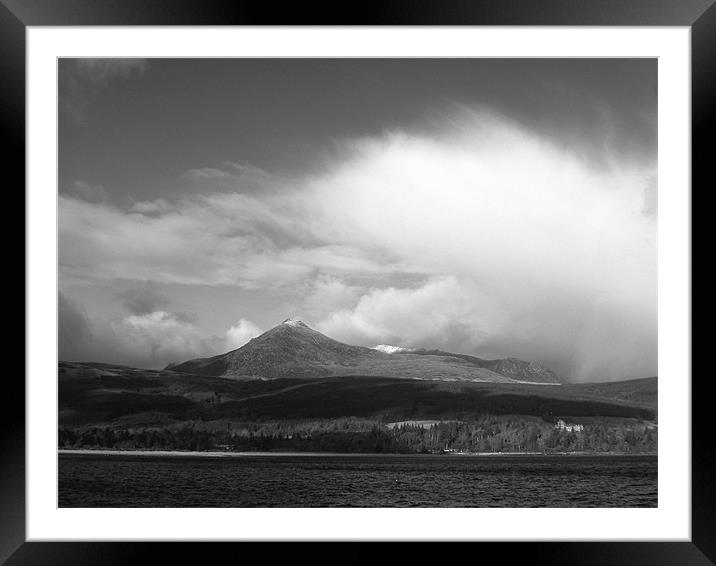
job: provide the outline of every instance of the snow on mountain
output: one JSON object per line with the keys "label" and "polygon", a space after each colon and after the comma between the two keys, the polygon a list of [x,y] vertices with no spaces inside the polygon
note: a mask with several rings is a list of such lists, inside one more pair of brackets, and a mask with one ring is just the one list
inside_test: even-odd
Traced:
{"label": "snow on mountain", "polygon": [[398,346],[383,344],[379,344],[372,348],[373,349],[381,352],[390,354],[400,352],[406,352],[411,351],[410,349]]}

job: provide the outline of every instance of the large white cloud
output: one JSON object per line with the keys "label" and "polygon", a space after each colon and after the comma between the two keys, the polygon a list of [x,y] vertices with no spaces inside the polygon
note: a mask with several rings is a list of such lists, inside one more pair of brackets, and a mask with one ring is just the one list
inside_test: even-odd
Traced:
{"label": "large white cloud", "polygon": [[[459,134],[434,138],[394,134],[354,145],[347,161],[329,175],[316,178],[311,185],[323,221],[319,224],[326,238],[385,250],[419,273],[451,276],[451,290],[432,296],[446,285],[430,282],[421,288],[372,290],[351,310],[331,314],[320,326],[337,334],[380,341],[402,337],[410,345],[449,342],[452,346],[477,347],[500,354],[532,356],[560,365],[558,369],[572,379],[599,379],[648,375],[656,373],[656,226],[651,203],[645,203],[645,196],[653,200],[653,171],[617,162],[599,170],[576,156],[510,123],[484,117]],[[458,327],[470,329],[461,340],[430,316],[432,304]],[[418,312],[429,314],[421,321]]]}
{"label": "large white cloud", "polygon": [[375,260],[370,251],[348,243],[336,244],[320,239],[310,231],[312,220],[308,211],[303,208],[310,196],[301,192],[302,199],[267,199],[237,194],[216,194],[180,201],[171,207],[165,200],[135,203],[127,211],[108,204],[93,203],[61,195],[59,202],[60,265],[63,276],[69,279],[100,280],[126,279],[170,284],[233,285],[252,288],[275,285],[288,285],[305,278],[318,268],[337,273],[384,272],[396,269]]}
{"label": "large white cloud", "polygon": [[227,330],[226,335],[226,344],[229,351],[241,347],[253,338],[261,334],[262,330],[255,324],[251,321],[243,318],[241,318],[237,323]]}
{"label": "large white cloud", "polygon": [[115,346],[121,348],[123,354],[130,356],[134,359],[165,363],[183,361],[188,357],[206,356],[214,351],[215,345],[208,339],[190,322],[183,320],[172,313],[161,311],[155,311],[150,313],[128,316],[111,324],[111,329],[114,335],[112,339]]}
{"label": "large white cloud", "polygon": [[361,296],[354,308],[333,311],[317,327],[327,334],[348,342],[365,344],[386,343],[396,343],[403,346],[424,346],[443,347],[459,341],[464,349],[471,350],[483,343],[488,333],[497,330],[501,323],[500,307],[468,282],[461,282],[452,277],[432,279],[422,286],[415,288],[373,288]]}
{"label": "large white cloud", "polygon": [[241,175],[228,168],[220,176],[223,190],[172,202],[135,203],[129,210],[64,197],[60,199],[60,258],[62,278],[112,281],[117,277],[177,284],[228,285],[259,290],[278,286],[307,288],[304,304],[290,306],[294,316],[301,307],[311,314],[321,329],[340,338],[364,343],[398,341],[406,345],[433,346],[538,359],[573,379],[609,379],[654,374],[656,370],[656,278],[655,169],[613,158],[601,166],[499,117],[464,113],[457,118],[459,126],[426,133],[397,132],[344,144],[339,154],[311,178],[289,181],[260,177],[265,190],[245,189]]}

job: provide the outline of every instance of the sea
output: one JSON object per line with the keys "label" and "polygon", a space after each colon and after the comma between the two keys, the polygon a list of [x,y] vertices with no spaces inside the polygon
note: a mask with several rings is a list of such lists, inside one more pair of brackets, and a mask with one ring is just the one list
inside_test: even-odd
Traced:
{"label": "sea", "polygon": [[354,454],[209,454],[199,453],[181,454],[61,452],[59,456],[59,507],[382,507],[556,507],[654,507],[658,506],[657,485],[657,457],[653,455],[489,455],[448,454],[436,455]]}

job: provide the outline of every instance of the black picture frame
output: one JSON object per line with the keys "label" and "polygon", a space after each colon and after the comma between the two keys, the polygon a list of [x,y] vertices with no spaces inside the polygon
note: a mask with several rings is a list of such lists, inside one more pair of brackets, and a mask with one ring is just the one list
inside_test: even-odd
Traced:
{"label": "black picture frame", "polygon": [[[14,173],[15,187],[25,184],[25,30],[29,26],[142,25],[484,25],[539,26],[545,25],[590,26],[686,26],[691,28],[692,46],[692,196],[714,185],[709,150],[716,96],[716,7],[713,0],[434,0],[363,0],[347,11],[345,3],[276,3],[269,1],[183,0],[0,0],[0,111],[6,168]],[[630,542],[600,543],[566,542],[482,543],[477,551],[481,561],[499,559],[502,564],[523,560],[541,564],[705,565],[716,563],[716,452],[710,433],[708,374],[692,378],[692,534],[691,542]],[[0,419],[0,562],[12,566],[23,564],[130,564],[162,560],[211,561],[216,554],[225,552],[227,546],[207,543],[143,543],[25,542],[25,388],[18,375],[8,372],[3,383],[7,401]],[[362,545],[353,556],[369,557],[373,549]]]}

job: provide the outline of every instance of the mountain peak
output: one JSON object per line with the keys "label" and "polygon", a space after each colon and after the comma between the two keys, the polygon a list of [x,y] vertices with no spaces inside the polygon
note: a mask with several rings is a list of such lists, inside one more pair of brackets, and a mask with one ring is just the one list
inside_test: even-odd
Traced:
{"label": "mountain peak", "polygon": [[343,376],[371,376],[458,381],[550,383],[560,383],[559,378],[550,371],[534,363],[515,359],[485,360],[471,356],[433,350],[419,350],[381,343],[373,348],[351,345],[332,339],[295,318],[288,318],[234,351],[209,358],[191,360],[171,367],[172,371],[236,378],[260,379],[299,378],[317,378]]}
{"label": "mountain peak", "polygon": [[356,373],[359,362],[380,355],[367,348],[345,344],[332,339],[311,328],[298,319],[289,318],[269,330],[251,340],[241,347],[225,354],[205,359],[191,360],[173,367],[174,371],[220,376],[272,379],[290,377],[303,378],[326,377],[334,375],[336,371],[351,374]]}

